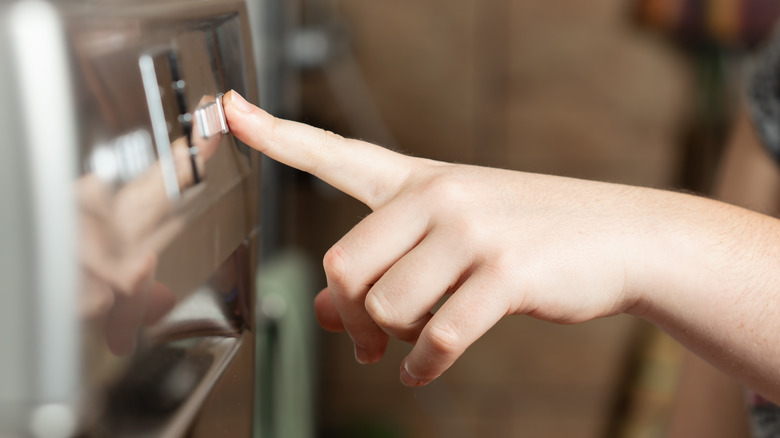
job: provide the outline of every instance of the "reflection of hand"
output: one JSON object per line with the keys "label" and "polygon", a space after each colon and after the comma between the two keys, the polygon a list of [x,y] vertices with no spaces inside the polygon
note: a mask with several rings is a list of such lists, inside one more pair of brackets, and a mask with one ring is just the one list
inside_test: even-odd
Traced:
{"label": "reflection of hand", "polygon": [[[780,221],[718,202],[684,194],[550,176],[450,164],[404,156],[361,141],[350,140],[304,125],[273,118],[231,92],[225,98],[225,110],[232,133],[249,145],[286,164],[311,173],[368,205],[374,211],[329,250],[324,261],[329,286],[314,300],[319,320],[326,329],[345,329],[354,341],[357,360],[365,363],[380,360],[390,335],[415,344],[401,367],[401,380],[408,385],[426,384],[446,370],[466,348],[506,314],[525,314],[551,321],[572,323],[622,312],[633,312],[663,327],[697,352],[776,400],[780,400],[780,354],[772,346],[780,343],[780,324],[774,314],[780,295]],[[435,314],[430,312],[443,295],[452,294]]]}
{"label": "reflection of hand", "polygon": [[[80,203],[82,252],[84,287],[82,311],[85,319],[102,326],[110,350],[116,354],[124,355],[134,351],[136,333],[143,326],[153,324],[165,315],[174,305],[175,297],[167,287],[154,280],[157,258],[155,250],[144,245],[144,241],[170,210],[171,206],[166,194],[160,165],[156,163],[142,175],[116,190],[93,174],[86,175],[77,181],[78,198]],[[189,150],[183,138],[172,143],[172,152],[179,186],[182,190],[192,185],[194,180]],[[205,161],[212,156],[222,135],[205,140],[193,135],[193,143],[199,149],[196,162],[200,176],[204,175]]]}

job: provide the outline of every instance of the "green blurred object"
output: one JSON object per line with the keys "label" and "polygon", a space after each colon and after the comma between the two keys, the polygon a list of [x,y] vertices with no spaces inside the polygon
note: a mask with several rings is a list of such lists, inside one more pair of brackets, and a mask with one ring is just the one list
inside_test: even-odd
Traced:
{"label": "green blurred object", "polygon": [[336,429],[323,431],[322,438],[402,438],[406,436],[402,431],[400,426],[388,418],[375,418],[364,418],[353,421],[343,425]]}
{"label": "green blurred object", "polygon": [[257,338],[256,350],[257,366],[255,384],[256,404],[254,438],[302,438],[314,436],[314,401],[315,381],[314,366],[315,358],[313,296],[313,270],[311,261],[301,253],[294,251],[283,251],[276,256],[263,263],[259,268],[256,279],[257,301]]}

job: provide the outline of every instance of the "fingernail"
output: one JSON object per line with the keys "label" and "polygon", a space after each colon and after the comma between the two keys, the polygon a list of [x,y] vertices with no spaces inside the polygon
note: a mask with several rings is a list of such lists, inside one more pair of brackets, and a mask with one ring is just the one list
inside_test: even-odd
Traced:
{"label": "fingernail", "polygon": [[364,348],[355,344],[354,348],[356,361],[361,364],[367,364],[371,363],[371,358],[368,351]]}
{"label": "fingernail", "polygon": [[400,375],[400,379],[403,384],[407,386],[422,386],[427,383],[421,380],[413,375],[409,370],[408,364],[405,360],[402,365]]}
{"label": "fingernail", "polygon": [[231,102],[238,111],[245,112],[250,112],[252,108],[251,104],[244,99],[241,95],[234,90],[231,90],[230,94],[231,96]]}

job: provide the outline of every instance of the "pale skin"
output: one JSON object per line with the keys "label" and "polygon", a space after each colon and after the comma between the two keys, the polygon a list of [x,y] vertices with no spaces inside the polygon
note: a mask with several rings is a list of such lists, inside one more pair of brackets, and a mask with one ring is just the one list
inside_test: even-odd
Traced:
{"label": "pale skin", "polygon": [[[425,385],[441,375],[475,341],[506,315],[525,315],[561,323],[575,323],[620,313],[634,314],[662,327],[699,355],[776,402],[780,400],[780,338],[780,322],[776,316],[780,295],[780,220],[717,201],[681,193],[536,174],[445,163],[405,156],[359,140],[351,140],[305,125],[274,118],[231,92],[223,100],[231,131],[245,143],[279,161],[312,174],[365,203],[373,211],[325,254],[324,263],[328,286],[314,300],[319,322],[328,330],[346,330],[353,341],[358,362],[373,363],[382,357],[390,335],[415,345],[399,367],[402,383],[412,386]],[[431,310],[445,294],[452,294],[434,314]]]}
{"label": "pale skin", "polygon": [[[749,437],[749,432],[744,389],[732,379],[717,370],[693,354],[687,353],[683,361],[677,397],[671,416],[668,433],[669,438],[700,436],[715,438]],[[715,193],[719,199],[776,217],[780,211],[780,167],[765,149],[756,135],[747,107],[743,105],[736,119],[731,140],[724,154]]]}

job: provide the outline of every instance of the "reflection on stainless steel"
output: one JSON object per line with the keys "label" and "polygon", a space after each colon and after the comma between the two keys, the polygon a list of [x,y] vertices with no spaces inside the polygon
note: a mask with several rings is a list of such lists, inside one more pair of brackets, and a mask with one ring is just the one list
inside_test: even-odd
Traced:
{"label": "reflection on stainless steel", "polygon": [[169,137],[169,128],[165,116],[160,89],[160,85],[152,56],[143,53],[138,61],[142,79],[157,150],[157,154],[160,161],[160,166],[167,195],[172,200],[177,200],[179,196],[179,187],[174,166]]}
{"label": "reflection on stainless steel", "polygon": [[[248,436],[252,429],[254,340],[253,284],[256,249],[259,158],[229,135],[221,108],[220,94],[232,88],[257,100],[245,7],[237,0],[130,2],[64,1],[53,5],[41,0],[19,0],[17,5],[0,7],[0,21],[14,24],[1,32],[15,32],[17,40],[0,38],[0,51],[19,72],[0,87],[0,98],[11,92],[23,110],[9,118],[25,130],[18,138],[19,150],[31,152],[15,164],[37,172],[17,179],[34,183],[20,188],[30,199],[9,198],[18,207],[20,232],[12,246],[0,248],[4,260],[11,250],[39,264],[26,264],[8,281],[16,286],[2,302],[21,315],[9,315],[2,328],[19,336],[0,350],[0,436],[67,437],[73,432],[82,437],[208,436],[216,426],[228,436]],[[223,403],[231,406],[234,417],[215,414]],[[36,50],[35,41],[47,44]]]}
{"label": "reflection on stainless steel", "polygon": [[185,298],[180,301],[178,305],[149,331],[148,337],[155,342],[165,342],[196,337],[210,336],[235,337],[240,335],[242,328],[249,324],[251,319],[251,302],[247,301],[251,280],[243,268],[247,262],[247,248],[242,248],[225,261],[208,280]]}
{"label": "reflection on stainless steel", "polygon": [[139,177],[148,170],[155,160],[151,137],[147,131],[140,129],[136,131],[121,135],[106,144],[96,145],[91,154],[89,161],[89,167],[101,180],[109,183],[130,181]]}
{"label": "reflection on stainless steel", "polygon": [[202,106],[195,111],[195,117],[199,125],[199,133],[203,139],[207,139],[219,133],[225,134],[229,133],[229,131],[222,102],[222,98],[223,94],[217,94],[215,102],[210,102]]}
{"label": "reflection on stainless steel", "polygon": [[192,423],[206,397],[217,384],[222,372],[234,356],[238,348],[252,339],[244,334],[250,325],[247,319],[251,302],[247,302],[251,289],[246,268],[249,246],[243,246],[226,260],[204,284],[184,299],[158,323],[146,330],[144,342],[126,364],[122,373],[110,381],[101,413],[94,422],[84,430],[84,435],[97,437],[178,436]]}

